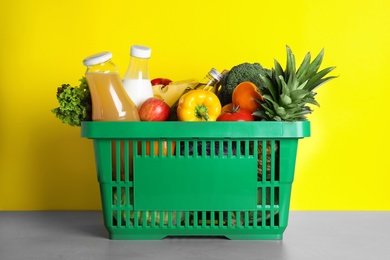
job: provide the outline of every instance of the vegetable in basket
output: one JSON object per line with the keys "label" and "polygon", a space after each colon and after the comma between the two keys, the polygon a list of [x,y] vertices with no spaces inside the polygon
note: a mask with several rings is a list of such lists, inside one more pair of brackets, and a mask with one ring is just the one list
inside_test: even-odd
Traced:
{"label": "vegetable in basket", "polygon": [[235,107],[232,103],[227,105],[222,108],[222,111],[220,115],[217,119],[217,121],[254,121],[254,118],[249,110],[241,108],[239,105]]}
{"label": "vegetable in basket", "polygon": [[239,64],[231,68],[229,72],[224,75],[221,81],[221,88],[218,94],[218,96],[221,102],[222,106],[232,102],[232,96],[233,92],[237,85],[243,82],[247,81],[251,82],[256,85],[261,93],[264,87],[264,83],[260,75],[265,75],[271,71],[262,67],[259,63],[255,63],[251,64],[252,63],[244,62],[246,63]]}
{"label": "vegetable in basket", "polygon": [[[126,225],[127,220],[131,226],[135,226],[135,221],[137,221],[137,224],[142,225],[144,221],[149,225],[151,225],[154,219],[154,225],[158,225],[162,224],[167,225],[169,220],[169,214],[167,211],[161,212],[163,211],[141,211],[131,210],[127,213],[128,212],[122,210],[120,216],[118,217],[117,211],[113,210],[113,215],[114,219],[122,225]],[[121,198],[118,202],[118,190],[116,187],[113,191],[113,205],[117,206],[117,207],[126,205],[126,194],[124,188],[121,189]],[[172,225],[176,225],[176,221],[182,221],[184,217],[184,212],[171,212],[172,221]]]}
{"label": "vegetable in basket", "polygon": [[81,85],[73,87],[68,84],[64,84],[57,89],[57,94],[56,96],[60,106],[51,110],[62,122],[70,125],[71,126],[81,126],[81,121],[90,121],[91,119],[92,110],[91,97],[87,82],[85,77],[83,77],[79,80]]}
{"label": "vegetable in basket", "polygon": [[180,121],[215,121],[219,115],[221,111],[221,104],[217,96],[213,92],[198,89],[189,92],[185,94],[179,99],[179,103],[177,109],[177,116]]}
{"label": "vegetable in basket", "polygon": [[257,86],[251,82],[249,81],[244,81],[237,85],[233,92],[232,97],[232,102],[235,106],[239,106],[243,109],[249,110],[252,114],[254,112],[259,108],[261,108],[261,104],[260,104],[259,100],[262,101],[263,99],[262,95],[259,91]]}

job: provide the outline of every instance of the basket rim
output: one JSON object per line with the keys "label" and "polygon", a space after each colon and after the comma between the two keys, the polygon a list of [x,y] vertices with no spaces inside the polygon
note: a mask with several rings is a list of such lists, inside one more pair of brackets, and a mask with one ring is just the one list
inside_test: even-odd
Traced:
{"label": "basket rim", "polygon": [[302,138],[310,136],[310,121],[284,122],[286,121],[265,121],[243,122],[180,122],[176,121],[156,122],[103,122],[83,121],[81,127],[81,137],[85,138],[94,139],[151,139],[155,140],[180,139],[223,139],[244,138],[248,139],[271,138],[279,139],[286,138]]}

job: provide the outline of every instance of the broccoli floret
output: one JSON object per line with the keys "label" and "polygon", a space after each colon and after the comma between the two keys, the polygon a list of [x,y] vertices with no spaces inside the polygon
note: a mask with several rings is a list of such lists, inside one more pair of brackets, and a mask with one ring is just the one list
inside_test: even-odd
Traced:
{"label": "broccoli floret", "polygon": [[57,89],[57,94],[56,96],[60,106],[51,110],[56,116],[59,119],[64,123],[68,124],[71,126],[81,126],[81,121],[90,121],[92,116],[92,108],[90,92],[85,77],[80,78],[80,85],[77,87],[73,87],[68,84],[62,84],[62,86]]}
{"label": "broccoli floret", "polygon": [[246,62],[235,66],[226,74],[225,74],[221,80],[221,89],[218,94],[220,100],[222,105],[225,105],[232,102],[232,94],[236,86],[242,82],[249,81],[253,83],[258,87],[260,92],[262,93],[262,90],[265,86],[260,76],[270,72],[269,70],[262,67],[259,63],[255,63],[251,64]]}

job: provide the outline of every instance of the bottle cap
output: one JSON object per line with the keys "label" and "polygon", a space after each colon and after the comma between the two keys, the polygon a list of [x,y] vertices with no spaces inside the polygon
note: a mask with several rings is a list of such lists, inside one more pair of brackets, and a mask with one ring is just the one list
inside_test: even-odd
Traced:
{"label": "bottle cap", "polygon": [[222,79],[222,74],[214,68],[212,68],[209,73],[209,74],[219,81],[220,80]]}
{"label": "bottle cap", "polygon": [[105,62],[111,59],[112,57],[112,53],[110,52],[100,52],[102,53],[95,54],[86,58],[83,60],[83,64],[86,66],[94,65]]}
{"label": "bottle cap", "polygon": [[131,45],[130,55],[139,58],[150,58],[151,54],[151,49],[149,47],[137,45],[133,45],[132,47]]}

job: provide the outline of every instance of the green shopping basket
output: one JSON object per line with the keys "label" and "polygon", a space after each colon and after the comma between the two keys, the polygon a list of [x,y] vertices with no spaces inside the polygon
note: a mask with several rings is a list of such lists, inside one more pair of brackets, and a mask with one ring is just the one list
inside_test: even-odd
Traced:
{"label": "green shopping basket", "polygon": [[168,236],[222,236],[232,239],[246,239],[273,240],[282,239],[288,222],[291,189],[294,176],[298,139],[310,136],[310,121],[298,122],[83,122],[81,136],[93,140],[97,174],[100,187],[104,224],[108,231],[110,239],[161,239]]}

